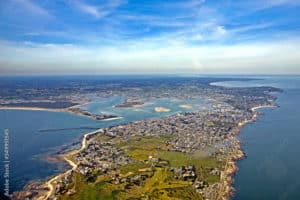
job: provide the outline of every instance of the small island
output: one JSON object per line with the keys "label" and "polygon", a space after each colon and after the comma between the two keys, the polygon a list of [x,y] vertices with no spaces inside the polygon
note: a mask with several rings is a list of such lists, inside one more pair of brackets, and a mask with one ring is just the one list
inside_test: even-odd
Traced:
{"label": "small island", "polygon": [[157,112],[170,112],[171,110],[171,109],[163,107],[156,107],[153,109]]}
{"label": "small island", "polygon": [[179,106],[181,108],[188,109],[192,109],[193,108],[192,105],[184,104]]}

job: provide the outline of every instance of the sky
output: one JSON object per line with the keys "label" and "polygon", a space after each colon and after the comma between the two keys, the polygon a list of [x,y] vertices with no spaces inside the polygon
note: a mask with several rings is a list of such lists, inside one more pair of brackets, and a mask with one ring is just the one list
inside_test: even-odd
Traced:
{"label": "sky", "polygon": [[300,74],[300,0],[97,0],[0,0],[0,74],[67,74],[154,73],[230,74]]}

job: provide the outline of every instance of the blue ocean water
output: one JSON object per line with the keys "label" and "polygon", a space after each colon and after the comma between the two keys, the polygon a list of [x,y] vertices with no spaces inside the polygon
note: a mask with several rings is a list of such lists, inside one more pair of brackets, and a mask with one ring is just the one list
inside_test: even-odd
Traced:
{"label": "blue ocean water", "polygon": [[300,108],[299,104],[300,100],[300,76],[263,76],[261,80],[242,82],[233,82],[215,83],[228,87],[272,86],[284,89],[283,93],[275,94],[278,98],[277,102],[280,107],[273,109],[260,109],[261,115],[257,121],[244,127],[239,136],[243,143],[242,147],[248,157],[238,162],[239,171],[236,173],[234,186],[236,189],[236,193],[233,199],[238,200],[292,200],[300,199],[300,132]]}
{"label": "blue ocean water", "polygon": [[[35,179],[44,178],[65,169],[63,163],[47,163],[42,159],[44,154],[57,151],[59,146],[77,141],[85,130],[75,130],[46,132],[38,131],[51,128],[74,128],[80,124],[84,126],[97,127],[102,125],[97,122],[86,118],[66,113],[51,112],[43,111],[11,110],[0,110],[0,120],[1,140],[0,155],[2,161],[4,146],[2,142],[4,139],[4,130],[7,129],[9,133],[9,145],[10,177],[9,179],[11,192],[20,189],[29,181]],[[2,165],[0,171],[2,177],[4,169]],[[3,186],[3,180],[1,177],[1,190]]]}

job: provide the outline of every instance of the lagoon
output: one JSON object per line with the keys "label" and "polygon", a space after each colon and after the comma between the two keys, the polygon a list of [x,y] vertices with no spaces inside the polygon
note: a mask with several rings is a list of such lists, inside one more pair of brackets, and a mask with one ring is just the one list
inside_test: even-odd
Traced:
{"label": "lagoon", "polygon": [[[94,98],[91,103],[81,107],[95,114],[101,113],[118,115],[123,118],[118,120],[108,121],[96,121],[89,118],[68,113],[44,111],[18,110],[0,110],[0,131],[4,132],[0,141],[4,141],[4,133],[7,128],[9,133],[10,177],[10,192],[21,190],[30,181],[37,180],[41,180],[59,173],[71,167],[65,163],[61,162],[48,162],[44,159],[49,155],[55,154],[63,148],[68,147],[74,147],[73,143],[79,142],[83,134],[99,128],[103,128],[133,121],[168,116],[184,112],[190,112],[195,109],[208,109],[207,105],[202,99],[185,100],[171,99],[167,98],[159,99],[149,99],[144,106],[137,108],[118,108],[114,107],[122,102],[124,98],[117,96],[106,98]],[[170,108],[170,112],[155,112],[154,108],[158,106],[162,106]],[[0,145],[0,155],[2,159],[4,155],[4,145]],[[181,104],[189,104],[193,108],[180,108]],[[3,192],[4,179],[1,178],[0,188]],[[0,174],[4,174],[5,167],[1,165]]]}

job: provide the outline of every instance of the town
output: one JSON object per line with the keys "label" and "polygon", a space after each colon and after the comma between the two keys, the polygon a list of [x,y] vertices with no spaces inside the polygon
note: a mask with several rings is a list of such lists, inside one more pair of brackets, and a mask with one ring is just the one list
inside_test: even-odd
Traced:
{"label": "town", "polygon": [[[83,149],[65,155],[73,168],[52,181],[48,182],[54,189],[49,191],[48,186],[40,183],[27,186],[24,191],[14,194],[14,199],[28,198],[35,199],[47,194],[50,199],[74,199],[85,194],[83,189],[88,187],[90,192],[110,198],[123,199],[161,199],[165,197],[179,199],[226,199],[232,194],[232,175],[236,170],[235,161],[245,156],[240,147],[240,142],[236,136],[243,125],[256,119],[258,113],[251,108],[258,106],[276,106],[273,92],[280,92],[279,89],[268,87],[244,88],[228,88],[213,86],[205,79],[193,79],[191,80],[182,80],[176,83],[163,82],[153,86],[146,84],[122,87],[110,87],[101,90],[93,89],[94,95],[105,97],[112,95],[120,95],[125,98],[124,103],[115,107],[127,107],[142,106],[147,98],[175,98],[186,99],[201,98],[206,100],[211,105],[204,109],[180,113],[166,117],[141,120],[100,129],[92,134],[85,136]],[[73,109],[80,114],[85,114],[85,111],[78,110],[77,104],[63,109]],[[71,93],[73,101],[80,96],[75,93]],[[85,97],[84,102],[89,101]]]}

